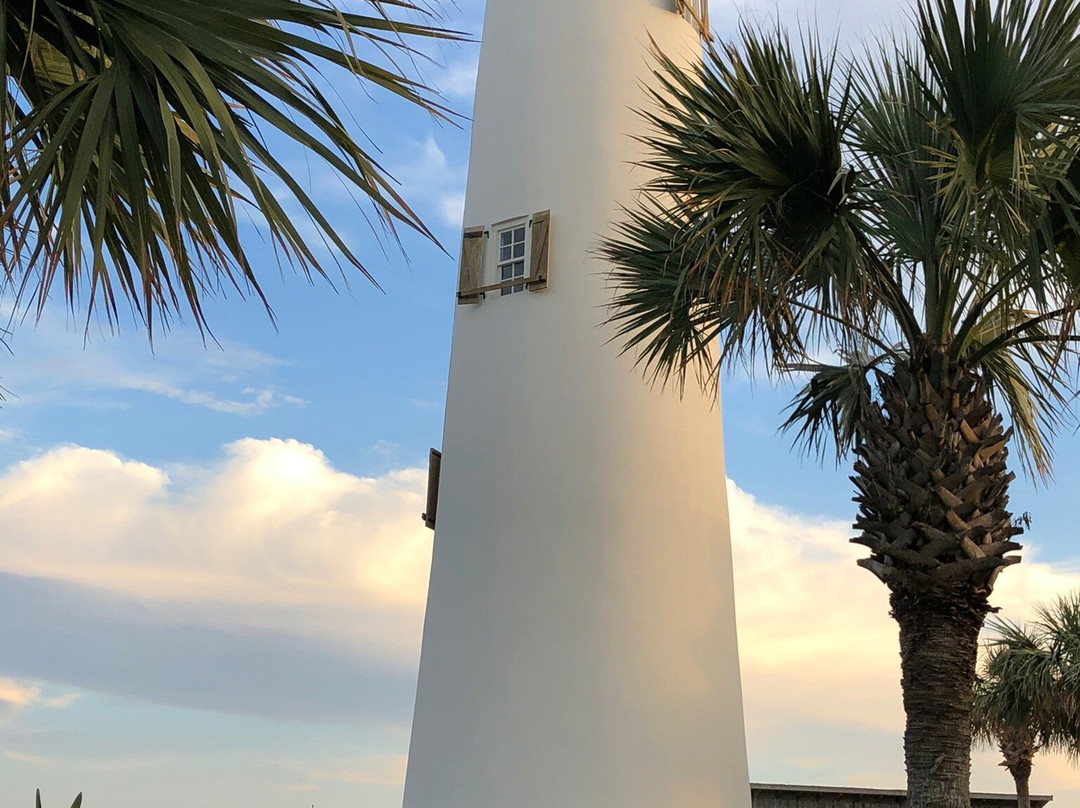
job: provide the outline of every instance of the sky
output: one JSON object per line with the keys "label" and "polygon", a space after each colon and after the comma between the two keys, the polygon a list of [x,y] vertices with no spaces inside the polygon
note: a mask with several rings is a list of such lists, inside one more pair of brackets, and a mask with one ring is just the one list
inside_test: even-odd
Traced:
{"label": "sky", "polygon": [[[421,522],[427,450],[440,442],[454,301],[455,263],[468,161],[469,121],[450,127],[345,81],[333,87],[363,135],[382,147],[382,159],[448,250],[406,236],[403,251],[377,241],[336,179],[285,143],[278,152],[302,177],[383,286],[380,292],[357,275],[315,285],[277,266],[265,248],[260,269],[277,321],[236,295],[208,304],[212,341],[182,323],[151,348],[136,323],[122,323],[119,333],[85,323],[57,302],[37,321],[19,321],[0,360],[0,383],[8,393],[0,412],[0,764],[0,805],[28,807],[40,786],[46,808],[65,807],[83,790],[88,808],[169,808],[258,804],[267,808],[398,808],[401,800],[432,538]],[[903,786],[898,651],[883,587],[854,565],[859,552],[850,546],[851,486],[843,469],[802,457],[776,428],[791,391],[736,374],[725,380],[724,405],[750,772],[756,781],[887,787]],[[1080,587],[1080,549],[1073,532],[1080,439],[1068,433],[1058,441],[1058,480],[1050,486],[1016,483],[1013,510],[1033,514],[1024,564],[1002,576],[994,603],[1021,620],[1036,602]],[[712,0],[713,26],[726,37],[742,18],[809,26],[853,49],[905,20],[905,4],[891,0],[785,0],[779,3]],[[479,46],[443,45],[418,67],[464,115],[470,110]],[[1032,788],[1059,795],[1056,804],[1080,806],[1080,772],[1050,758],[1038,762]],[[450,25],[480,37],[483,0],[458,0],[444,9]],[[1011,783],[990,752],[976,755],[975,788],[1007,791]]]}

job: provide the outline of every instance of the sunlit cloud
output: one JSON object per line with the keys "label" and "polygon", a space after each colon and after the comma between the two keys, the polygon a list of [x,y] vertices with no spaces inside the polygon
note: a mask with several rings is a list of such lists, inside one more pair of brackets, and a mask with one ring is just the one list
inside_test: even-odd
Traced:
{"label": "sunlit cloud", "polygon": [[227,447],[224,459],[211,467],[168,470],[125,459],[111,452],[64,446],[13,466],[0,477],[0,520],[5,526],[5,540],[0,546],[0,570],[19,575],[67,581],[154,600],[326,605],[357,603],[404,605],[415,611],[423,607],[431,540],[420,519],[424,471],[406,468],[376,479],[358,477],[335,470],[320,451],[299,442],[242,440]]}
{"label": "sunlit cloud", "polygon": [[[228,445],[216,463],[178,467],[156,466],[81,447],[60,447],[0,472],[0,523],[5,525],[0,571],[25,587],[36,580],[83,588],[104,601],[75,600],[96,621],[78,630],[96,642],[132,641],[110,652],[132,661],[130,679],[118,679],[108,670],[80,674],[73,663],[58,674],[75,685],[226,712],[282,714],[299,721],[345,714],[357,722],[378,705],[380,720],[406,726],[420,638],[431,551],[431,533],[420,524],[426,471],[404,468],[373,479],[344,473],[311,445],[281,440],[244,440]],[[888,616],[887,590],[858,566],[848,523],[788,512],[728,483],[750,761],[754,774],[837,784],[887,787],[902,784],[902,726],[896,628]],[[1037,533],[1022,565],[1003,575],[995,601],[1011,618],[1024,619],[1036,602],[1080,587],[1080,567],[1040,561]],[[296,788],[323,783],[391,784],[399,782],[404,760],[392,755],[362,761],[334,761],[294,772]],[[205,674],[188,681],[161,682],[160,666],[174,664],[168,655],[150,663],[135,650],[158,637]],[[53,695],[7,680],[0,682],[0,704],[9,713],[34,700],[45,706]],[[1007,789],[992,753],[977,757],[976,786]],[[245,664],[271,670],[272,705],[246,684]],[[1036,788],[1067,790],[1066,770],[1048,758]],[[38,634],[59,630],[47,621],[71,621],[70,610],[46,615]],[[110,623],[131,612],[128,603],[139,603],[137,623]],[[393,671],[386,677],[358,682],[364,671]],[[277,670],[290,658],[305,663],[295,672]],[[51,590],[41,592],[42,603],[63,600]],[[45,677],[38,668],[18,675]]]}
{"label": "sunlit cloud", "polygon": [[[751,767],[758,772],[801,772],[804,780],[825,784],[871,787],[903,787],[902,735],[904,719],[899,682],[899,651],[896,625],[888,616],[887,590],[874,577],[854,564],[863,551],[847,541],[853,534],[848,523],[795,514],[762,502],[729,482],[743,683]],[[1080,588],[1080,564],[1040,562],[1036,534],[1022,564],[1001,576],[993,601],[1011,619],[1028,619],[1037,603]],[[977,755],[973,781],[978,789],[1007,791],[1012,783],[997,766],[998,756],[988,753]],[[1050,757],[1036,767],[1035,786],[1044,790],[1055,783],[1065,805],[1078,780],[1055,780],[1062,763]]]}
{"label": "sunlit cloud", "polygon": [[404,783],[407,761],[407,755],[371,755],[359,760],[327,760],[325,767],[310,771],[310,777],[317,781],[346,783],[356,785],[399,785]]}
{"label": "sunlit cloud", "polygon": [[71,706],[80,696],[76,693],[65,693],[57,695],[46,695],[42,685],[26,683],[7,678],[0,678],[0,720],[37,707],[57,710],[61,710]]}

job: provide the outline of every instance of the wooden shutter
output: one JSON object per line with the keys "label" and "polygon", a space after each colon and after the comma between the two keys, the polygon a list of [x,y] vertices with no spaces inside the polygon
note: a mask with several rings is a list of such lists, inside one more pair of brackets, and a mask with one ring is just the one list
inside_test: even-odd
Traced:
{"label": "wooden shutter", "polygon": [[531,218],[530,271],[526,286],[531,291],[537,291],[547,288],[548,282],[551,225],[550,220],[550,211],[544,211],[534,214]]}
{"label": "wooden shutter", "polygon": [[711,40],[708,0],[676,0],[676,11],[684,16],[699,32],[703,39]]}
{"label": "wooden shutter", "polygon": [[482,297],[481,289],[484,281],[484,261],[487,232],[484,227],[467,228],[464,232],[459,271],[459,281],[457,298],[459,304],[472,304],[479,303]]}
{"label": "wooden shutter", "polygon": [[429,457],[429,469],[426,510],[422,517],[426,526],[431,529],[435,530],[438,505],[439,492],[441,473],[441,463],[442,453],[432,447]]}

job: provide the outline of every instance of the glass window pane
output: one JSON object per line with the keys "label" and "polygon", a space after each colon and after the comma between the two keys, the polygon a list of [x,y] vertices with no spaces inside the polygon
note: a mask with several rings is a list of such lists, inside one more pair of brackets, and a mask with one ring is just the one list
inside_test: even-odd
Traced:
{"label": "glass window pane", "polygon": [[525,243],[519,243],[514,245],[513,250],[513,258],[520,258],[524,257],[525,253]]}
{"label": "glass window pane", "polygon": [[501,281],[511,280],[513,276],[512,268],[509,264],[501,269]]}
{"label": "glass window pane", "polygon": [[507,261],[511,260],[513,256],[513,252],[511,247],[501,247],[500,250],[500,261]]}
{"label": "glass window pane", "polygon": [[501,246],[509,246],[512,242],[512,231],[506,230],[508,231],[503,231],[500,235],[500,242]]}
{"label": "glass window pane", "polygon": [[514,241],[524,243],[525,239],[525,228],[521,227],[516,230],[514,234]]}

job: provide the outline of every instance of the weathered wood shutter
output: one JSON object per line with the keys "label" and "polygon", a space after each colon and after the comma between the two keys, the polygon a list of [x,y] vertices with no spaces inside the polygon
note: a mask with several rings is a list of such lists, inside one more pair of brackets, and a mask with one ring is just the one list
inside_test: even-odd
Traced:
{"label": "weathered wood shutter", "polygon": [[429,468],[426,509],[422,517],[426,527],[435,530],[438,505],[441,472],[442,453],[432,447],[429,457]]}
{"label": "weathered wood shutter", "polygon": [[460,260],[458,292],[457,296],[459,304],[474,304],[480,302],[482,295],[481,289],[484,284],[484,261],[487,232],[484,227],[465,228]]}
{"label": "weathered wood shutter", "polygon": [[699,32],[703,39],[711,40],[708,0],[676,0],[676,11],[684,16]]}
{"label": "weathered wood shutter", "polygon": [[526,284],[528,290],[535,291],[547,288],[549,263],[551,226],[551,218],[550,211],[543,211],[534,214],[531,218],[530,271]]}

